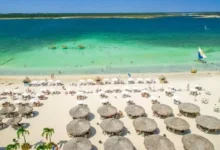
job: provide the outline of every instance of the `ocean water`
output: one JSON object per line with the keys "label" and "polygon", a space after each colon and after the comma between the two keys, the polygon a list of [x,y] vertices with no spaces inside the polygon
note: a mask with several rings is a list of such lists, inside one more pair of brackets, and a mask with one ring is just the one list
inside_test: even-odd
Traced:
{"label": "ocean water", "polygon": [[[42,74],[60,73],[65,74],[85,74],[108,73],[128,73],[177,72],[189,71],[192,68],[196,68],[199,70],[220,70],[220,19],[213,18],[207,19],[203,18],[181,17],[164,17],[166,18],[142,19],[49,19],[17,20],[0,20],[0,75],[35,74],[37,75]],[[198,63],[194,61],[197,57],[197,53],[198,47],[201,47],[207,56],[207,64]],[[85,49],[80,49],[78,45],[83,45]],[[67,49],[62,48],[63,44],[67,46]],[[52,44],[57,49],[51,49]],[[203,29],[206,25],[208,30]]]}

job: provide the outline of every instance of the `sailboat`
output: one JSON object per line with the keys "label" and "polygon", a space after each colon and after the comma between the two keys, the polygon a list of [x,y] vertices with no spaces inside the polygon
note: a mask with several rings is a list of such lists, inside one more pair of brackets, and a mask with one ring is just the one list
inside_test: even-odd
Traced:
{"label": "sailboat", "polygon": [[208,57],[204,54],[204,53],[200,47],[198,49],[198,60],[197,61],[202,63],[206,63],[207,62],[203,59]]}

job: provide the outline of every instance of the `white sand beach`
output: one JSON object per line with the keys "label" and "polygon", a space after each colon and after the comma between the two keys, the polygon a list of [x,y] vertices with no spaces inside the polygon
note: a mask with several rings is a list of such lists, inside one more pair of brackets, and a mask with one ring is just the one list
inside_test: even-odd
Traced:
{"label": "white sand beach", "polygon": [[[162,74],[168,79],[168,84],[161,84],[158,79],[160,74],[132,74],[132,78],[135,79],[136,84],[127,84],[127,75],[90,75],[56,76],[54,80],[60,80],[64,84],[66,89],[72,87],[77,92],[81,90],[90,91],[94,93],[84,94],[88,97],[84,100],[84,104],[87,104],[91,112],[89,121],[91,125],[91,135],[89,139],[94,147],[93,150],[104,150],[103,144],[108,138],[108,136],[103,134],[101,127],[97,123],[101,123],[100,115],[97,113],[97,109],[101,106],[100,97],[98,93],[96,93],[96,89],[102,89],[103,91],[107,88],[112,89],[115,87],[119,87],[123,92],[125,86],[132,88],[136,87],[141,90],[150,87],[156,91],[149,91],[150,95],[156,97],[159,102],[170,106],[173,110],[174,116],[178,117],[179,112],[178,105],[174,104],[173,98],[166,96],[165,92],[158,91],[161,88],[167,89],[170,85],[177,89],[181,89],[181,91],[175,91],[174,95],[180,97],[180,102],[189,102],[198,105],[200,108],[200,114],[216,117],[220,120],[220,113],[214,111],[215,104],[220,107],[219,97],[220,98],[219,88],[220,86],[220,73],[213,72],[209,73],[205,73],[192,74],[188,73]],[[68,137],[66,126],[73,119],[69,114],[69,110],[75,106],[77,106],[77,102],[76,95],[65,94],[65,90],[62,89],[62,86],[38,86],[36,87],[29,87],[29,88],[37,93],[43,88],[50,89],[54,88],[62,93],[58,95],[48,95],[46,100],[39,100],[44,105],[39,107],[34,107],[34,111],[37,115],[31,118],[22,118],[21,123],[26,123],[30,126],[27,127],[31,134],[26,136],[28,142],[32,145],[33,150],[35,144],[41,141],[45,141],[45,137],[40,137],[44,127],[54,128],[55,132],[51,140],[58,144],[61,141],[68,141],[72,138]],[[124,124],[125,128],[123,136],[131,140],[134,146],[138,150],[145,150],[144,141],[144,137],[136,133],[133,124],[133,120],[128,117],[125,111],[125,107],[127,106],[126,99],[122,98],[122,94],[113,92],[114,93],[106,93],[108,101],[119,110],[123,112],[124,117],[120,119]],[[129,92],[130,98],[136,104],[142,106],[145,110],[147,117],[155,120],[159,130],[159,135],[164,135],[174,143],[176,150],[184,150],[183,145],[181,140],[183,135],[173,133],[167,130],[163,119],[154,116],[151,108],[152,104],[151,99],[142,97],[140,93]],[[0,76],[0,94],[6,89],[13,90],[17,87],[21,92],[25,92],[28,87],[21,82],[26,76]],[[124,81],[126,84],[116,84],[101,85],[69,86],[73,83],[77,83],[81,79],[93,79],[98,76],[111,79],[117,77]],[[179,116],[190,124],[190,132],[196,134],[203,136],[212,142],[216,150],[220,149],[219,137],[220,133],[216,134],[211,134],[203,132],[196,127],[195,118],[191,118],[183,116]],[[16,137],[16,131],[10,126],[4,129],[0,129],[0,149],[1,149],[14,142],[11,141]],[[190,84],[190,88],[192,88],[197,84],[201,85],[203,89],[197,97],[190,95],[187,90],[187,84]],[[137,78],[151,78],[155,80],[157,84],[138,84],[136,81]],[[29,79],[38,81],[47,79],[50,80],[50,76],[29,76]],[[205,104],[200,101],[204,98],[208,99],[208,104]],[[6,96],[9,102],[14,103],[10,96]],[[8,118],[3,118],[2,122],[7,122]],[[19,143],[23,143],[23,139],[21,138]],[[211,95],[206,94],[208,90]],[[8,85],[8,83],[13,83],[12,85]],[[98,143],[102,140],[102,144]]]}

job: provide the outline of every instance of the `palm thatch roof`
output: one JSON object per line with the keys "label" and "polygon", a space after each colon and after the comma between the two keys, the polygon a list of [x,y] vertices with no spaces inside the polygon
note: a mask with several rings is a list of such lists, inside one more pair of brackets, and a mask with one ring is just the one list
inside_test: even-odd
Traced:
{"label": "palm thatch roof", "polygon": [[117,112],[117,111],[116,107],[109,105],[105,105],[100,107],[99,107],[97,111],[100,115],[104,117],[108,117],[116,114]]}
{"label": "palm thatch roof", "polygon": [[160,77],[159,75],[159,80],[166,80],[166,77],[162,75]]}
{"label": "palm thatch roof", "polygon": [[29,106],[22,106],[18,107],[18,113],[22,115],[25,114],[31,113],[33,111],[33,107],[28,105]]}
{"label": "palm thatch roof", "polygon": [[133,150],[135,149],[133,145],[130,140],[124,137],[118,136],[114,136],[112,137],[111,137],[105,141],[104,146],[104,150]]}
{"label": "palm thatch roof", "polygon": [[88,107],[85,105],[78,105],[80,106],[73,107],[69,112],[70,116],[72,116],[74,118],[81,118],[89,115],[90,111]]}
{"label": "palm thatch roof", "polygon": [[0,114],[3,115],[7,114],[12,112],[16,109],[14,105],[10,105],[10,106],[3,107],[0,111]]}
{"label": "palm thatch roof", "polygon": [[124,126],[123,122],[118,119],[110,118],[108,119],[106,119],[102,121],[100,125],[103,131],[108,132],[118,132],[123,130]]}
{"label": "palm thatch roof", "polygon": [[133,121],[133,125],[136,130],[148,132],[152,132],[156,130],[157,129],[157,125],[155,121],[152,119],[150,119],[146,117],[140,117],[138,118]]}
{"label": "palm thatch roof", "polygon": [[208,129],[213,130],[220,130],[220,120],[217,118],[210,116],[200,115],[202,116],[197,116],[196,119],[196,123],[201,126]]}
{"label": "palm thatch roof", "polygon": [[144,141],[145,148],[148,150],[175,150],[175,148],[173,142],[171,141],[167,138],[163,136],[159,135],[149,135],[151,136],[147,136]]}
{"label": "palm thatch roof", "polygon": [[167,105],[163,104],[155,104],[152,106],[152,110],[158,114],[158,115],[165,116],[169,116],[174,113],[173,112],[173,111],[171,107]]}
{"label": "palm thatch roof", "polygon": [[78,138],[74,138],[69,141],[66,143],[65,144],[63,148],[63,150],[92,150],[92,145],[90,141],[88,139],[80,137],[76,137]]}
{"label": "palm thatch roof", "polygon": [[179,106],[179,110],[180,110],[187,113],[199,113],[200,111],[200,107],[194,104],[190,103],[181,103]]}
{"label": "palm thatch roof", "polygon": [[98,76],[95,78],[96,83],[100,83],[102,80],[102,78]]}
{"label": "palm thatch roof", "polygon": [[22,118],[23,117],[16,117],[9,119],[6,124],[9,125],[15,125],[21,122]]}
{"label": "palm thatch roof", "polygon": [[27,76],[23,81],[23,83],[30,83],[31,81]]}
{"label": "palm thatch roof", "polygon": [[81,135],[85,134],[86,133],[90,130],[91,125],[90,125],[89,121],[88,121],[84,119],[75,119],[77,120],[73,120],[68,124],[67,124],[66,128],[68,133],[74,136]]}
{"label": "palm thatch roof", "polygon": [[177,130],[182,131],[189,130],[190,125],[189,124],[188,122],[183,119],[176,117],[169,117],[165,119],[164,122],[165,123],[167,127]]}
{"label": "palm thatch roof", "polygon": [[128,105],[125,109],[126,113],[131,116],[142,116],[145,112],[145,111],[143,107],[138,105]]}
{"label": "palm thatch roof", "polygon": [[214,145],[207,139],[199,135],[193,134],[188,134],[182,137],[182,142],[184,146],[185,149],[188,150],[214,150]]}

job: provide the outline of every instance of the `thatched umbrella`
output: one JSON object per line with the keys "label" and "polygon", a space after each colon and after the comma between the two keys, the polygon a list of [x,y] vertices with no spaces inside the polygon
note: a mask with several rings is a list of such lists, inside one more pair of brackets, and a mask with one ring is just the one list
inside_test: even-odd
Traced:
{"label": "thatched umbrella", "polygon": [[100,107],[99,107],[97,111],[102,117],[107,117],[115,115],[117,112],[117,111],[116,107],[109,105],[104,105]]}
{"label": "thatched umbrella", "polygon": [[88,116],[90,112],[89,108],[85,105],[78,105],[80,106],[73,107],[69,112],[70,116],[72,116],[74,118],[82,118]]}
{"label": "thatched umbrella", "polygon": [[143,107],[138,105],[128,105],[125,109],[126,113],[130,116],[134,117],[139,116],[143,116],[141,115],[145,114],[145,111]]}
{"label": "thatched umbrella", "polygon": [[167,138],[163,136],[159,135],[149,135],[151,136],[147,136],[144,141],[145,148],[148,150],[175,150],[174,144]]}
{"label": "thatched umbrella", "polygon": [[152,110],[157,114],[161,116],[166,116],[166,117],[171,115],[172,113],[173,115],[173,111],[171,107],[167,105],[163,104],[155,104],[152,106]]}
{"label": "thatched umbrella", "polygon": [[23,81],[23,83],[30,83],[31,81],[27,76]]}
{"label": "thatched umbrella", "polygon": [[78,136],[82,135],[86,133],[90,130],[91,125],[90,125],[89,121],[88,121],[84,119],[75,119],[77,120],[73,120],[68,124],[67,124],[66,128],[68,133],[72,135],[73,136]]}
{"label": "thatched umbrella", "polygon": [[196,117],[196,123],[200,126],[207,129],[212,130],[220,130],[220,120],[214,117],[210,116],[201,115],[201,116]]}
{"label": "thatched umbrella", "polygon": [[182,138],[182,142],[184,146],[185,149],[188,150],[215,150],[214,147],[214,145],[207,139],[199,135],[193,134],[186,134],[188,135],[184,135]]}
{"label": "thatched umbrella", "polygon": [[130,140],[124,137],[118,136],[114,136],[112,137],[111,137],[105,141],[104,146],[104,150],[133,150],[135,149],[133,145]]}
{"label": "thatched umbrella", "polygon": [[114,133],[119,132],[123,130],[124,126],[123,122],[118,119],[110,118],[108,119],[106,119],[102,121],[100,125],[103,131],[105,132]]}
{"label": "thatched umbrella", "polygon": [[22,115],[31,113],[33,111],[33,107],[28,105],[29,106],[20,106],[18,109],[18,113]]}
{"label": "thatched umbrella", "polygon": [[88,139],[80,137],[76,137],[78,138],[74,138],[69,141],[66,143],[65,144],[63,148],[63,150],[90,150],[92,149],[92,145],[91,143]]}
{"label": "thatched umbrella", "polygon": [[16,109],[14,105],[11,105],[4,107],[0,110],[0,114],[3,115],[11,113]]}
{"label": "thatched umbrella", "polygon": [[182,112],[192,114],[199,114],[200,110],[200,107],[194,104],[190,103],[181,103],[179,106],[180,113],[182,110]]}
{"label": "thatched umbrella", "polygon": [[133,121],[133,125],[136,130],[140,131],[149,132],[153,132],[157,129],[157,125],[155,121],[152,119],[150,119],[146,117],[142,117],[138,118]]}
{"label": "thatched umbrella", "polygon": [[12,118],[7,121],[7,125],[9,126],[10,125],[16,125],[20,123],[22,119],[22,117],[16,117]]}
{"label": "thatched umbrella", "polygon": [[102,78],[98,76],[95,78],[96,83],[99,84],[102,80]]}
{"label": "thatched umbrella", "polygon": [[183,119],[176,117],[169,117],[165,119],[164,122],[168,128],[169,128],[179,131],[184,131],[189,130],[190,125],[189,124],[188,122]]}
{"label": "thatched umbrella", "polygon": [[162,80],[166,80],[166,77],[162,75],[158,77],[160,78],[158,79]]}

